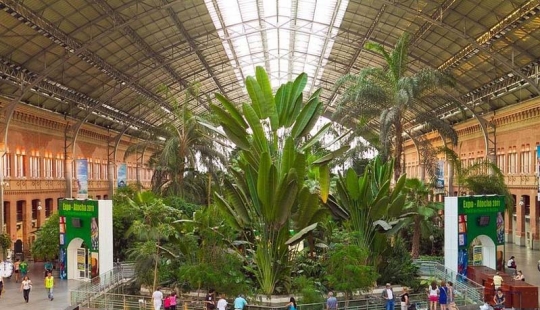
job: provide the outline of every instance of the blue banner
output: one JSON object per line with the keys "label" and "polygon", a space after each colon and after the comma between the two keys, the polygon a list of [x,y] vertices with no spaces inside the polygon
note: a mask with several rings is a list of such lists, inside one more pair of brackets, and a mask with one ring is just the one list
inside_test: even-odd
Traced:
{"label": "blue banner", "polygon": [[127,186],[127,167],[126,163],[123,163],[119,165],[118,170],[117,183],[119,188]]}
{"label": "blue banner", "polygon": [[87,199],[88,197],[88,163],[87,159],[77,159],[76,162],[77,184],[77,199]]}

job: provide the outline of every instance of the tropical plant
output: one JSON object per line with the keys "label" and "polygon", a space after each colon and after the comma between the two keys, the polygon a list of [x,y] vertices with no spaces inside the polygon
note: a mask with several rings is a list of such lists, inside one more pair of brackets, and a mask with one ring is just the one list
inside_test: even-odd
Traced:
{"label": "tropical plant", "polygon": [[405,184],[404,191],[407,195],[406,205],[402,217],[405,217],[406,224],[412,224],[413,228],[412,245],[411,254],[413,259],[417,259],[420,254],[420,245],[422,235],[429,235],[432,219],[438,215],[438,211],[443,209],[442,203],[430,201],[429,197],[432,192],[428,185],[416,178],[406,179]]}
{"label": "tropical plant", "polygon": [[372,287],[378,276],[374,267],[366,264],[369,249],[361,247],[354,243],[339,243],[330,251],[326,266],[326,274],[325,278],[328,282],[329,288],[338,291],[345,292],[345,300],[350,301],[354,291],[365,291]]}
{"label": "tropical plant", "polygon": [[[252,256],[255,264],[251,271],[255,276],[264,294],[272,294],[278,290],[285,291],[290,286],[288,278],[290,271],[289,245],[299,242],[316,227],[316,218],[325,211],[318,205],[319,197],[325,202],[329,193],[330,175],[329,162],[343,152],[345,148],[325,153],[310,163],[319,169],[319,185],[316,193],[312,193],[305,183],[306,173],[309,168],[307,158],[312,146],[319,142],[330,127],[331,123],[325,124],[316,134],[310,134],[323,110],[323,104],[319,99],[320,89],[315,91],[305,103],[303,92],[307,82],[307,75],[303,72],[296,79],[281,86],[274,95],[267,75],[262,67],[256,67],[256,77],[248,77],[245,82],[250,101],[239,107],[220,94],[215,95],[221,105],[212,104],[211,108],[218,120],[222,130],[205,124],[229,139],[239,149],[236,165],[229,170],[231,178],[224,181],[224,195],[215,194],[215,200],[218,206],[229,215],[228,220],[231,226],[244,233],[244,238],[249,239],[253,233],[254,248]],[[291,228],[298,232],[287,245]],[[299,216],[291,223],[294,213]]]}
{"label": "tropical plant", "polygon": [[[451,138],[454,144],[457,143],[457,135],[451,125],[443,121],[432,112],[427,102],[432,101],[437,96],[434,90],[446,86],[454,86],[454,81],[449,76],[431,68],[425,68],[413,74],[407,74],[410,34],[404,33],[399,39],[392,51],[387,51],[383,45],[373,42],[368,42],[364,48],[383,57],[385,64],[382,68],[369,67],[361,70],[358,74],[348,74],[339,79],[336,84],[336,88],[346,87],[338,104],[338,109],[350,115],[361,115],[361,119],[379,117],[380,129],[379,135],[382,159],[386,160],[390,156],[392,138],[394,141],[393,156],[396,160],[394,168],[394,179],[397,180],[402,171],[401,163],[403,139],[403,127],[406,116],[410,113],[414,113],[416,119],[426,123],[445,137]],[[420,113],[416,111],[429,111]]]}
{"label": "tropical plant", "polygon": [[172,108],[171,114],[175,121],[169,122],[164,122],[148,140],[131,146],[125,153],[125,157],[131,156],[135,152],[148,149],[153,150],[146,164],[155,171],[152,176],[152,190],[156,193],[163,194],[164,196],[175,195],[200,204],[207,204],[206,197],[209,178],[201,170],[213,173],[216,166],[221,167],[226,160],[225,149],[221,149],[215,136],[208,128],[200,125],[201,115],[194,115],[189,109],[190,102],[199,98],[199,91],[196,84],[190,86],[186,92],[186,96],[181,104],[165,86],[161,90]]}
{"label": "tropical plant", "polygon": [[405,245],[403,238],[398,237],[393,241],[393,246],[387,249],[383,255],[387,258],[381,263],[380,276],[377,280],[378,283],[388,283],[397,284],[411,288],[414,290],[420,286],[420,282],[418,276],[418,267],[413,262],[412,258]]}
{"label": "tropical plant", "polygon": [[401,226],[401,222],[395,221],[402,213],[405,203],[406,196],[402,193],[406,178],[402,175],[392,189],[391,185],[394,160],[383,163],[381,158],[378,156],[366,167],[363,175],[357,175],[353,169],[349,168],[345,175],[340,175],[336,183],[336,194],[328,198],[327,206],[335,217],[344,221],[350,232],[356,232],[353,242],[362,248],[369,249],[373,263],[377,264],[380,260],[380,255],[387,245],[386,236],[378,232],[394,232]]}
{"label": "tropical plant", "polygon": [[172,250],[164,246],[164,242],[170,238],[177,235],[178,231],[173,224],[181,216],[181,212],[164,204],[162,200],[158,198],[151,192],[137,192],[133,199],[127,200],[135,214],[140,214],[140,217],[136,218],[126,233],[126,237],[134,237],[137,241],[134,246],[128,252],[130,256],[135,262],[136,275],[140,283],[144,284],[148,284],[152,283],[154,291],[158,282],[158,267],[163,253],[175,253]]}
{"label": "tropical plant", "polygon": [[9,234],[5,233],[0,233],[0,247],[2,250],[2,258],[4,259],[6,258],[7,250],[10,249],[12,242],[10,237]]}
{"label": "tropical plant", "polygon": [[53,213],[45,222],[36,233],[36,239],[32,245],[31,251],[34,258],[43,259],[48,261],[53,259],[57,257],[60,249],[59,244],[59,217],[58,213]]}

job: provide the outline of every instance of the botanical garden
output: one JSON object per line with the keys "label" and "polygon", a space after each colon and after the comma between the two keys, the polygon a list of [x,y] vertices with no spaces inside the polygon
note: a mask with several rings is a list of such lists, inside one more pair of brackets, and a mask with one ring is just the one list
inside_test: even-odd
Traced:
{"label": "botanical garden", "polygon": [[[153,152],[145,164],[153,169],[152,188],[143,188],[137,183],[118,189],[114,197],[114,260],[134,262],[137,285],[153,290],[158,286],[173,288],[180,292],[214,289],[227,295],[295,295],[303,303],[319,302],[330,289],[349,299],[358,292],[367,292],[387,282],[408,287],[414,291],[425,290],[414,261],[419,258],[437,260],[443,255],[442,202],[435,202],[433,193],[437,155],[444,154],[453,168],[453,182],[471,193],[509,195],[497,166],[489,162],[480,162],[465,169],[451,147],[457,143],[457,136],[451,126],[417,107],[437,96],[446,96],[444,89],[454,87],[451,75],[426,68],[412,75],[407,71],[409,36],[405,33],[390,52],[377,43],[367,43],[366,48],[381,55],[386,62],[384,66],[365,68],[358,73],[343,76],[334,86],[342,95],[333,107],[319,99],[320,89],[307,94],[307,75],[302,73],[283,85],[272,85],[264,68],[257,67],[255,76],[246,77],[245,90],[249,96],[248,102],[232,102],[222,94],[201,94],[195,82],[186,98],[173,98],[164,87],[161,91],[169,97],[178,126],[170,122],[162,126],[153,139],[131,146],[131,154],[143,149]],[[418,138],[404,126],[411,114],[452,142],[447,148],[435,149],[427,143],[419,142],[425,173],[423,180],[408,178],[403,172],[402,145],[405,137]],[[58,217],[53,215],[41,229],[32,250],[32,256],[50,260],[57,255]],[[212,113],[208,115],[195,115],[187,108],[189,100],[206,100]]]}

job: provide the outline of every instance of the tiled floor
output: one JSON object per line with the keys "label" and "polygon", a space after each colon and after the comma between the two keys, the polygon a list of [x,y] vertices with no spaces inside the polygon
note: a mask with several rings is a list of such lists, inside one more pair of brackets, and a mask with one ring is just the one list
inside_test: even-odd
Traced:
{"label": "tiled floor", "polygon": [[16,284],[14,275],[9,279],[4,279],[4,291],[0,299],[0,309],[13,310],[27,309],[38,310],[61,310],[66,309],[69,305],[69,289],[78,287],[80,282],[73,280],[65,280],[55,279],[54,296],[54,301],[48,300],[44,285],[44,272],[43,263],[29,263],[29,275],[33,285],[30,295],[29,303],[26,303],[23,298],[22,292],[20,292],[20,282]]}
{"label": "tiled floor", "polygon": [[[81,282],[74,280],[65,280],[55,279],[54,301],[48,301],[43,282],[43,263],[31,263],[29,276],[33,282],[33,288],[30,295],[30,303],[25,303],[21,292],[19,291],[20,287],[20,283],[15,283],[14,276],[10,279],[5,279],[5,289],[0,299],[0,309],[13,310],[31,309],[34,310],[59,310],[66,309],[69,305],[69,290],[77,288]],[[515,256],[518,270],[522,270],[526,278],[526,282],[540,287],[540,272],[537,267],[538,262],[540,259],[540,250],[531,250],[511,244],[506,244],[506,257]]]}

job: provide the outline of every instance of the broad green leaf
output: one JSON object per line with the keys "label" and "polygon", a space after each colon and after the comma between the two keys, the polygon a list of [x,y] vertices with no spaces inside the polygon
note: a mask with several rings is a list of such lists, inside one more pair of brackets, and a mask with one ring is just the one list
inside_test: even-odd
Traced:
{"label": "broad green leaf", "polygon": [[274,101],[271,84],[267,74],[263,67],[257,66],[256,69],[256,78],[259,85],[263,94],[264,100],[261,104],[261,108],[264,115],[270,118],[270,122],[272,131],[276,131],[279,127],[279,120]]}
{"label": "broad green leaf", "polygon": [[246,79],[246,88],[250,97],[251,101],[251,106],[255,112],[259,119],[263,119],[267,117],[263,113],[261,105],[264,98],[262,91],[256,79],[249,75]]}
{"label": "broad green leaf", "polygon": [[288,173],[282,181],[280,185],[279,189],[276,194],[276,218],[277,222],[276,224],[280,226],[285,224],[289,220],[289,216],[293,205],[296,201],[296,199],[298,192],[298,185],[296,173],[293,168],[290,173]]}
{"label": "broad green leaf", "polygon": [[285,244],[289,246],[294,245],[298,243],[304,239],[307,235],[317,228],[318,223],[314,223],[304,228],[297,233],[292,237],[285,242]]}
{"label": "broad green leaf", "polygon": [[283,148],[281,160],[280,175],[283,176],[292,168],[294,163],[296,152],[293,139],[290,136],[286,138],[285,143]]}
{"label": "broad green leaf", "polygon": [[226,125],[222,124],[222,126],[223,130],[226,135],[234,144],[240,148],[245,150],[249,150],[251,146],[248,141],[246,137],[247,136],[237,136],[233,131],[229,129]]}
{"label": "broad green leaf", "polygon": [[217,206],[222,210],[227,213],[232,215],[232,219],[234,219],[228,222],[235,227],[232,227],[237,230],[242,230],[242,225],[238,222],[239,218],[235,216],[234,217],[235,214],[234,209],[230,207],[230,206],[227,202],[223,197],[216,193],[214,193],[214,201]]}
{"label": "broad green leaf", "polygon": [[259,154],[269,151],[267,142],[267,138],[259,118],[257,117],[256,113],[252,107],[247,104],[243,104],[243,111],[246,119],[249,125],[253,132],[254,145]]}
{"label": "broad green leaf", "polygon": [[245,136],[247,135],[246,130],[242,125],[235,120],[231,115],[221,108],[214,105],[210,106],[213,114],[217,116],[220,121],[220,122],[223,127],[227,127],[230,131],[234,132],[236,136],[240,137],[241,136]]}
{"label": "broad green leaf", "polygon": [[342,155],[348,150],[349,150],[350,146],[346,145],[347,146],[343,146],[337,150],[330,152],[332,153],[327,154],[316,160],[311,164],[315,165],[321,165],[329,163],[331,160],[336,158]]}
{"label": "broad green leaf", "polygon": [[349,168],[346,173],[345,181],[346,183],[346,187],[351,199],[356,200],[359,198],[360,190],[359,186],[358,177],[355,171],[351,168]]}
{"label": "broad green leaf", "polygon": [[304,151],[308,149],[316,143],[320,141],[328,131],[331,127],[332,123],[327,123],[314,135],[307,140],[301,147],[301,150]]}
{"label": "broad green leaf", "polygon": [[[271,210],[272,200],[272,191],[274,188],[272,182],[277,181],[271,179],[271,168],[272,164],[270,156],[267,152],[261,153],[261,159],[259,164],[257,184],[257,190],[263,209],[267,210]],[[271,215],[264,211],[263,212],[267,218]]]}
{"label": "broad green leaf", "polygon": [[334,198],[330,195],[325,205],[326,205],[334,217],[344,220],[350,219],[350,215],[348,211],[344,208],[340,206]]}
{"label": "broad green leaf", "polygon": [[288,82],[280,87],[277,92],[275,97],[275,101],[276,109],[279,119],[279,123],[280,127],[281,127],[290,122],[293,123],[289,120],[290,114],[287,113],[288,109],[288,104],[291,90],[293,86],[293,82]]}
{"label": "broad green leaf", "polygon": [[240,112],[234,104],[230,102],[227,98],[220,94],[216,94],[216,98],[222,103],[225,108],[229,113],[236,121],[239,125],[240,124],[245,130],[248,126],[244,119],[241,115]]}
{"label": "broad green leaf", "polygon": [[328,165],[321,165],[320,167],[319,165],[320,183],[320,192],[321,200],[322,200],[324,204],[327,201],[330,189],[330,169]]}

